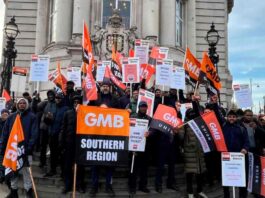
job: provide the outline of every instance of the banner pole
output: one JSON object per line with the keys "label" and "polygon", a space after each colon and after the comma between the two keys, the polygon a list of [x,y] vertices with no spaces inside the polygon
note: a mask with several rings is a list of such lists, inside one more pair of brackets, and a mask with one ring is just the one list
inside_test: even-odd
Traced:
{"label": "banner pole", "polygon": [[38,81],[37,80],[37,85],[36,90],[37,88],[37,93],[39,93],[40,82]]}
{"label": "banner pole", "polygon": [[164,89],[165,89],[163,84],[162,90],[163,94],[162,95],[162,104],[164,104]]}
{"label": "banner pole", "polygon": [[130,83],[130,99],[131,99],[133,91],[132,90],[132,83]]}
{"label": "banner pole", "polygon": [[235,191],[235,187],[234,186],[232,187],[233,193],[233,198],[236,198]]}
{"label": "banner pole", "polygon": [[75,162],[74,167],[74,176],[73,189],[73,196],[71,197],[75,198],[76,196],[76,177],[77,169],[77,165]]}
{"label": "banner pole", "polygon": [[32,173],[31,167],[29,166],[28,168],[30,175],[31,180],[34,193],[35,197],[35,198],[39,198],[38,197],[35,184]]}
{"label": "banner pole", "polygon": [[134,164],[135,156],[136,153],[134,151],[133,153],[131,167],[131,173],[133,173]]}

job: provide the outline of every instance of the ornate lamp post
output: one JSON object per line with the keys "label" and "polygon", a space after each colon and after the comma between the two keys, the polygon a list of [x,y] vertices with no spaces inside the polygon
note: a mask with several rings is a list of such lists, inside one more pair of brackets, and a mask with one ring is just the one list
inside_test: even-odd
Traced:
{"label": "ornate lamp post", "polygon": [[19,30],[17,25],[15,22],[15,18],[14,15],[8,23],[7,22],[4,28],[4,32],[7,40],[6,48],[4,48],[3,53],[4,58],[4,62],[3,69],[1,75],[2,79],[1,86],[1,94],[3,90],[4,88],[9,94],[10,92],[11,81],[12,73],[12,69],[15,64],[15,59],[17,56],[17,51],[14,46],[15,44],[15,40],[19,32]]}
{"label": "ornate lamp post", "polygon": [[216,46],[218,43],[220,38],[220,34],[219,36],[217,29],[216,31],[215,26],[213,22],[212,23],[210,30],[208,31],[206,36],[205,39],[208,43],[209,47],[209,53],[208,51],[209,57],[214,65],[215,65],[217,73],[218,73],[218,69],[217,64],[219,61],[219,56],[216,51]]}

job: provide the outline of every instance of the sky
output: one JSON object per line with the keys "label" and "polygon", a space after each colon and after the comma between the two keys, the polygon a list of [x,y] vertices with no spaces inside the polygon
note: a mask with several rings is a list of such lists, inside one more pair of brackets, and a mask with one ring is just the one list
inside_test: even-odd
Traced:
{"label": "sky", "polygon": [[259,102],[263,109],[264,101],[263,96],[265,96],[265,55],[264,51],[265,39],[265,11],[265,0],[235,0],[235,4],[232,11],[229,16],[228,30],[229,38],[228,46],[229,50],[229,69],[233,76],[234,85],[240,83],[250,84],[250,79],[252,79],[252,88],[253,92],[252,96],[254,104],[253,110],[258,113],[259,109]]}

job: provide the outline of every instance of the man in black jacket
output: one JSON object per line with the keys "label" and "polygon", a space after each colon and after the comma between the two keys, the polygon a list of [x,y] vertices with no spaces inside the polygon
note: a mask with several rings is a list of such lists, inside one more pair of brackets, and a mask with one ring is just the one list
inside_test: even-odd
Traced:
{"label": "man in black jacket", "polygon": [[[131,194],[135,194],[136,192],[136,186],[137,174],[140,174],[139,189],[141,191],[147,193],[151,192],[150,191],[147,187],[147,177],[148,165],[150,153],[150,148],[148,142],[146,142],[145,152],[137,152],[135,155],[134,168],[133,173],[130,173],[129,176],[129,190]],[[130,116],[133,118],[148,120],[150,125],[151,120],[151,116],[150,118],[147,114],[146,115],[148,106],[146,102],[142,101],[141,101],[138,106],[139,108],[137,115]],[[132,158],[132,155],[130,155],[130,158]]]}
{"label": "man in black jacket", "polygon": [[[115,96],[110,93],[110,86],[109,82],[103,82],[102,86],[101,87],[101,91],[98,95],[98,100],[94,101],[92,101],[87,105],[98,106],[108,108],[117,108],[121,107],[119,105],[118,100]],[[103,168],[99,166],[93,166],[92,169],[92,188],[90,192],[91,197],[92,196],[95,196],[98,191],[99,170]],[[106,170],[106,193],[110,194],[111,197],[115,196],[115,193],[112,187],[112,179],[113,167],[104,167]]]}
{"label": "man in black jacket", "polygon": [[[63,121],[60,134],[59,143],[60,149],[62,150],[63,154],[64,168],[63,173],[64,171],[64,184],[65,186],[62,192],[64,194],[65,194],[70,191],[71,191],[73,184],[73,167],[75,160],[75,148],[76,128],[76,124],[77,126],[76,119],[77,115],[76,114],[76,107],[80,104],[82,104],[82,97],[78,95],[77,95],[73,97],[73,107],[67,111],[64,115]],[[84,167],[82,166],[77,166],[77,191],[83,193],[85,192],[84,179]]]}

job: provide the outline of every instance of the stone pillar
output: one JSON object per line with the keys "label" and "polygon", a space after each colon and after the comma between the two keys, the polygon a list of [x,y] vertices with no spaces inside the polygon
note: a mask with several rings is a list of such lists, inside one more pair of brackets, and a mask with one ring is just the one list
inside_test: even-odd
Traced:
{"label": "stone pillar", "polygon": [[71,38],[72,32],[72,12],[73,4],[72,0],[54,0],[54,6],[53,15],[54,13],[53,20],[53,24],[52,41],[59,42],[69,42]]}
{"label": "stone pillar", "polygon": [[89,25],[90,7],[90,1],[86,0],[74,0],[73,17],[73,34],[82,34],[83,28],[83,21],[85,21],[87,25],[88,23]]}
{"label": "stone pillar", "polygon": [[[143,38],[147,36],[159,36],[159,0],[145,0],[141,2],[143,3],[142,27],[142,36]],[[167,1],[169,0],[166,0]]]}
{"label": "stone pillar", "polygon": [[160,18],[160,45],[173,47],[175,46],[176,38],[176,0],[162,0],[160,4],[161,13]]}
{"label": "stone pillar", "polygon": [[35,53],[38,54],[40,54],[41,53],[43,48],[46,46],[47,42],[47,32],[48,20],[49,0],[38,0],[38,6],[37,10],[38,10],[37,14],[36,31],[35,49]]}

